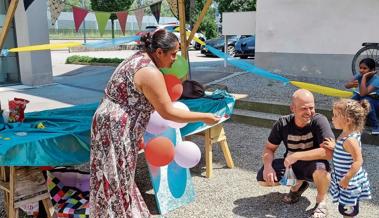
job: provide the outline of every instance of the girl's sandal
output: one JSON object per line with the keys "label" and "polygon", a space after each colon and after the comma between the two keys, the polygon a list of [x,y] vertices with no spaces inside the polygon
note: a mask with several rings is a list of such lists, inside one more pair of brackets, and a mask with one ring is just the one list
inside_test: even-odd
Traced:
{"label": "girl's sandal", "polygon": [[309,184],[309,183],[305,181],[304,181],[298,190],[299,191],[295,191],[295,192],[290,190],[290,192],[283,197],[282,201],[287,204],[291,204],[295,203],[299,201],[302,194],[307,188],[308,190]]}

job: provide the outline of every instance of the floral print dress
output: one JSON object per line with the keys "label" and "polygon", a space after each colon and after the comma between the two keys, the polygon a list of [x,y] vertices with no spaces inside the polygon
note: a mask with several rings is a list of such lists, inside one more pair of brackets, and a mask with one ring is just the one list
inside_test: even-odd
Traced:
{"label": "floral print dress", "polygon": [[90,198],[91,218],[104,218],[149,217],[150,213],[134,181],[138,152],[138,145],[141,141],[151,114],[154,108],[140,91],[138,91],[134,82],[134,76],[137,71],[144,67],[156,67],[150,58],[146,56],[141,52],[137,52],[131,57],[120,64],[114,72],[105,89],[105,95],[96,111],[92,121],[90,166],[91,170],[91,184]]}

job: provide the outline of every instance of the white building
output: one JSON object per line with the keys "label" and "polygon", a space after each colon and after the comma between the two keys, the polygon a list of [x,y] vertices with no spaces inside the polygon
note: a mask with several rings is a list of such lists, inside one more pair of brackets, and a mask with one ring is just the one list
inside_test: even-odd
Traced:
{"label": "white building", "polygon": [[360,49],[363,42],[379,42],[379,30],[378,26],[379,16],[379,0],[309,0],[305,1],[295,0],[262,0],[257,2],[256,45],[256,65],[274,72],[281,72],[296,75],[300,75],[324,78],[329,78],[345,80],[352,76],[351,68],[351,64],[354,54]]}

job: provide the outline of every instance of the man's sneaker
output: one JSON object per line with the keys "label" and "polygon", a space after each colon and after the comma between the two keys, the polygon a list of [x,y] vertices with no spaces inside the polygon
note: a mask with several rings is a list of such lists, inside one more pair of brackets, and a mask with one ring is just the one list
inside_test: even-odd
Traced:
{"label": "man's sneaker", "polygon": [[373,128],[371,132],[372,135],[379,135],[379,127],[375,127],[377,128]]}

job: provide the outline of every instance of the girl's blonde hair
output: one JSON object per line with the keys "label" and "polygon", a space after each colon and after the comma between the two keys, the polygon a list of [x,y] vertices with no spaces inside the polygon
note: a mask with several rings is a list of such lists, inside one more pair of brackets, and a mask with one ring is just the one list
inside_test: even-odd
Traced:
{"label": "girl's blonde hair", "polygon": [[366,100],[357,101],[352,99],[341,99],[333,103],[333,110],[338,112],[344,117],[351,120],[350,124],[349,129],[361,132],[364,128],[366,117],[370,110],[370,106],[368,101]]}

